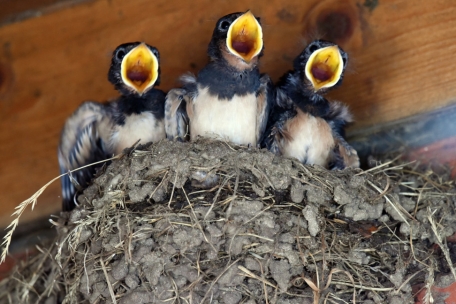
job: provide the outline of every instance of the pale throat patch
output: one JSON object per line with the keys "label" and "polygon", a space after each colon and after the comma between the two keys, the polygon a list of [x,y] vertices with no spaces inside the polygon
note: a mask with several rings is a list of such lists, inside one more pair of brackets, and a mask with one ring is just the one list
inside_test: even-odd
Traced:
{"label": "pale throat patch", "polygon": [[112,134],[113,152],[118,155],[124,149],[130,147],[140,139],[140,143],[144,144],[150,142],[156,142],[165,138],[165,130],[164,121],[155,119],[154,115],[149,112],[138,114],[133,114],[126,117],[124,126],[116,126]]}
{"label": "pale throat patch", "polygon": [[208,89],[199,87],[199,94],[188,106],[193,107],[193,116],[190,122],[190,127],[191,141],[200,136],[229,141],[236,144],[247,145],[256,145],[258,140],[256,135],[257,105],[257,98],[254,93],[243,96],[239,96],[235,95],[231,100],[221,100],[216,96],[209,93]]}

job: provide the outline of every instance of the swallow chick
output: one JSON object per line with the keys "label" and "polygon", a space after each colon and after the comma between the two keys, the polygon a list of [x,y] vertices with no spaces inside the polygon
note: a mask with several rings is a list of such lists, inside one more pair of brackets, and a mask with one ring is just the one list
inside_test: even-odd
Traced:
{"label": "swallow chick", "polygon": [[[106,159],[122,151],[138,142],[142,143],[155,142],[166,138],[164,123],[164,112],[165,92],[154,88],[159,82],[160,75],[159,54],[157,49],[144,43],[135,42],[119,45],[113,53],[111,64],[108,74],[108,79],[121,94],[118,98],[105,104],[89,101],[82,104],[66,121],[61,134],[58,150],[59,165],[61,174],[88,164]],[[71,181],[68,175],[62,176],[63,211],[70,211],[76,206],[74,199],[77,188],[85,188],[91,180],[96,169],[92,166],[77,171],[71,174]]]}
{"label": "swallow chick", "polygon": [[227,15],[218,20],[208,47],[209,62],[196,76],[186,75],[181,78],[183,84],[182,88],[171,90],[166,97],[165,114],[165,125],[168,138],[182,140],[188,139],[193,140],[199,136],[225,140],[242,145],[257,146],[266,126],[269,110],[273,97],[272,83],[267,75],[261,75],[258,66],[258,62],[263,50],[263,36],[259,18],[256,17],[249,10],[245,13],[235,13]]}
{"label": "swallow chick", "polygon": [[341,103],[334,101],[330,102],[323,95],[329,90],[341,84],[348,57],[346,53],[339,47],[331,42],[316,40],[309,44],[295,60],[293,65],[294,69],[283,76],[277,85],[275,103],[269,121],[268,126],[262,141],[262,145],[274,153],[296,158],[304,164],[320,165],[330,169],[342,169],[348,167],[359,167],[359,159],[356,151],[345,140],[344,128],[348,122],[352,122],[352,117],[347,107]]}

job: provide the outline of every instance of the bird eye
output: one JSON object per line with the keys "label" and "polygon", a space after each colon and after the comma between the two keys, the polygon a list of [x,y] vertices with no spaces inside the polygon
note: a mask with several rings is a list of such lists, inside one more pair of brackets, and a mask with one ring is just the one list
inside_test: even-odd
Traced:
{"label": "bird eye", "polygon": [[230,26],[230,22],[229,22],[225,20],[221,22],[219,26],[219,29],[223,31],[227,31]]}
{"label": "bird eye", "polygon": [[122,49],[121,49],[117,51],[116,56],[117,59],[122,60],[125,55],[125,51]]}
{"label": "bird eye", "polygon": [[310,53],[312,53],[319,49],[319,46],[316,44],[311,44],[309,48]]}

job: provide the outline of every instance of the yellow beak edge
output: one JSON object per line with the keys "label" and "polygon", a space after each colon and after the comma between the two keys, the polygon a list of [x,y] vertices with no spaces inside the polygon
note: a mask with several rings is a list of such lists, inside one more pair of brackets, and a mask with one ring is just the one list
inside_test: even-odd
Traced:
{"label": "yellow beak edge", "polygon": [[124,83],[140,94],[147,92],[155,83],[158,77],[158,69],[159,67],[158,60],[154,53],[143,43],[134,48],[124,56],[121,66],[121,76]]}
{"label": "yellow beak edge", "polygon": [[261,26],[253,14],[249,10],[233,22],[229,28],[226,41],[227,48],[231,53],[247,62],[249,62],[260,53],[263,47],[263,35]]}
{"label": "yellow beak edge", "polygon": [[329,88],[335,85],[341,77],[344,65],[342,57],[338,47],[336,46],[330,46],[328,47],[322,48],[312,53],[307,62],[305,68],[305,74],[312,84],[316,92],[317,91],[324,88]]}

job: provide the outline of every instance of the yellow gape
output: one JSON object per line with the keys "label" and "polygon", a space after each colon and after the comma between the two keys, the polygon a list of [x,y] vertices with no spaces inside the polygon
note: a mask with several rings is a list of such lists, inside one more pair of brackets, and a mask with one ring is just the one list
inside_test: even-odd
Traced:
{"label": "yellow gape", "polygon": [[343,69],[344,65],[342,57],[338,47],[336,46],[331,46],[322,48],[312,53],[307,62],[305,68],[305,73],[306,77],[310,80],[315,91],[317,91],[323,88],[328,88],[334,86],[339,80],[341,76]]}
{"label": "yellow gape", "polygon": [[151,88],[152,88],[158,77],[158,60],[151,50],[143,43],[140,44],[124,56],[121,66],[121,76],[124,83],[135,90],[140,94],[147,92]]}
{"label": "yellow gape", "polygon": [[249,62],[262,51],[263,43],[263,35],[261,26],[254,16],[250,11],[248,11],[239,17],[230,25],[227,36],[226,43],[229,51],[233,54],[243,59],[244,61]]}

